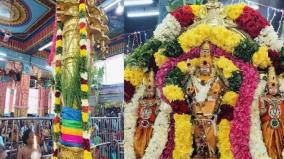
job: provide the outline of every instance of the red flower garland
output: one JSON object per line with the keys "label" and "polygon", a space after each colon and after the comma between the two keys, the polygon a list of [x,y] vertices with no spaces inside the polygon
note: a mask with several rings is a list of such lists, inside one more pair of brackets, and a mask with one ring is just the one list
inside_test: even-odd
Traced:
{"label": "red flower garland", "polygon": [[260,33],[260,31],[264,28],[269,25],[269,24],[265,18],[257,11],[252,8],[246,6],[243,11],[243,13],[236,21],[240,29],[244,30],[246,32],[253,38],[257,37]]}
{"label": "red flower garland", "polygon": [[192,24],[193,24],[195,16],[192,11],[192,10],[191,6],[185,5],[187,6],[183,6],[178,8],[170,14],[175,17],[178,22],[179,22],[182,27],[187,27]]}

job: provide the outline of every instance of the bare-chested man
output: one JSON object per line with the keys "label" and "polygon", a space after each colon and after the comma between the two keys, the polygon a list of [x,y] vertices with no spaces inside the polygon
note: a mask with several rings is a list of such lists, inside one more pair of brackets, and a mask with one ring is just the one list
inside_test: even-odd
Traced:
{"label": "bare-chested man", "polygon": [[[25,145],[23,148],[19,150],[17,155],[17,159],[31,159],[31,155],[33,151],[35,151],[33,144],[34,144],[34,134],[31,129],[29,129],[25,131],[22,137],[22,139]],[[37,146],[37,151],[41,152],[39,146]]]}

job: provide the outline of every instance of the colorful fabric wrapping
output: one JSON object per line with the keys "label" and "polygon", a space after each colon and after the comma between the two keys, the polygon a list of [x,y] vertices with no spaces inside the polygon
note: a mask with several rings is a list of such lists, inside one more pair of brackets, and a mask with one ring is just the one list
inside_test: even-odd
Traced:
{"label": "colorful fabric wrapping", "polygon": [[61,134],[60,143],[65,146],[74,147],[82,147],[83,140],[82,136],[83,132],[82,119],[81,111],[80,110],[76,110],[69,107],[64,107],[62,110],[61,115],[62,119]]}
{"label": "colorful fabric wrapping", "polygon": [[66,134],[68,134],[78,136],[82,136],[83,132],[82,130],[78,129],[70,128],[62,126],[61,129],[61,133]]}

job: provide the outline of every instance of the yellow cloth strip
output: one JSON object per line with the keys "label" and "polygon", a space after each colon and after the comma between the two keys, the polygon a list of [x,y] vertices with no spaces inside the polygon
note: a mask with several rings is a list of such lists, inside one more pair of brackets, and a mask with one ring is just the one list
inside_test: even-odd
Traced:
{"label": "yellow cloth strip", "polygon": [[64,134],[67,134],[77,136],[82,136],[83,135],[83,131],[81,130],[74,129],[62,126],[61,128],[61,132]]}

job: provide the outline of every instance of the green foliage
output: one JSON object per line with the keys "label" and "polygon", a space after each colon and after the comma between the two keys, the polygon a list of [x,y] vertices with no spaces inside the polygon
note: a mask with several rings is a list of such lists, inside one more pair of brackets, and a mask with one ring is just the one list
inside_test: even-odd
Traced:
{"label": "green foliage", "polygon": [[280,52],[280,56],[281,66],[284,67],[284,48],[283,46]]}
{"label": "green foliage", "polygon": [[257,51],[259,47],[258,43],[256,43],[256,42],[246,38],[247,39],[242,40],[239,45],[235,48],[235,52],[234,55],[239,58],[242,59],[247,62],[251,62],[253,54]]}
{"label": "green foliage", "polygon": [[231,74],[233,74],[232,77],[228,78],[229,86],[229,88],[231,91],[238,92],[241,86],[243,79],[241,72],[237,71],[235,71]]}
{"label": "green foliage", "polygon": [[135,66],[139,67],[146,68],[153,66],[154,60],[153,62],[154,58],[153,56],[155,52],[157,52],[161,44],[161,42],[155,39],[151,39],[143,45],[135,49],[133,53],[129,55],[126,59],[126,64],[131,66]]}
{"label": "green foliage", "polygon": [[171,85],[169,84],[177,85],[181,87],[183,86],[183,81],[185,78],[184,74],[182,72],[179,68],[175,67],[174,69],[169,72],[166,76],[165,81],[166,85]]}
{"label": "green foliage", "polygon": [[102,68],[96,69],[95,68],[94,72],[93,80],[92,81],[94,82],[92,83],[94,88],[97,90],[101,88],[102,83],[103,79],[104,69],[102,66]]}
{"label": "green foliage", "polygon": [[163,54],[168,57],[176,57],[180,56],[183,52],[182,48],[181,48],[179,43],[178,42],[176,38],[175,40],[168,42],[166,42],[162,44],[162,48],[166,49],[165,50],[164,52],[163,50]]}

